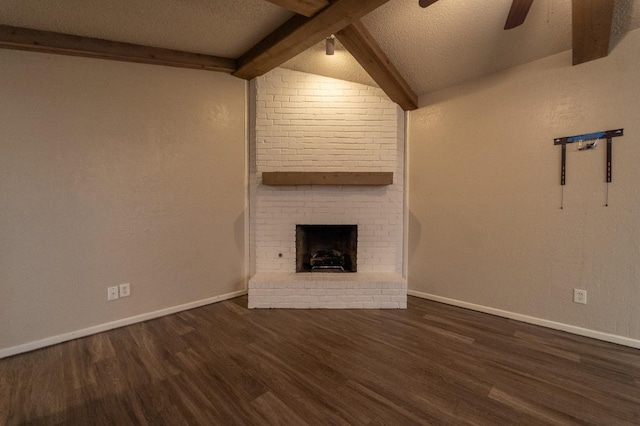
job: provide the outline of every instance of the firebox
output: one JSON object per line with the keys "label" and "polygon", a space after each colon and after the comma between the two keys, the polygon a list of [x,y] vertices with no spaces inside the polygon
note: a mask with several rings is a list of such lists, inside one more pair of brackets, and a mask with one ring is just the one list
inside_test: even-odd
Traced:
{"label": "firebox", "polygon": [[296,225],[296,272],[357,272],[357,225]]}

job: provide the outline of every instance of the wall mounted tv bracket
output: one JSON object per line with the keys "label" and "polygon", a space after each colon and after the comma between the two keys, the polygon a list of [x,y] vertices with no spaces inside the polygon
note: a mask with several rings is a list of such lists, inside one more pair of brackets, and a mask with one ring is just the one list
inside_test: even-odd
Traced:
{"label": "wall mounted tv bracket", "polygon": [[[606,181],[608,185],[612,180],[612,138],[622,136],[624,129],[618,129],[614,130],[610,130],[566,137],[556,138],[554,140],[554,145],[562,145],[561,164],[561,185],[564,186],[566,182],[566,145],[571,143],[578,142],[592,141],[595,142],[600,139],[606,139],[607,143],[606,154]],[[595,143],[587,143],[584,149],[595,147]],[[607,193],[607,200],[606,205],[608,205],[608,190]]]}

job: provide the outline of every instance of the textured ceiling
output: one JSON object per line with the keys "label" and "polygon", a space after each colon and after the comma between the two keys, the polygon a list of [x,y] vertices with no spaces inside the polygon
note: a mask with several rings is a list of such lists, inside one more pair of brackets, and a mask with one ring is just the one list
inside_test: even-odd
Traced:
{"label": "textured ceiling", "polygon": [[283,68],[315,74],[373,86],[378,86],[375,82],[350,54],[337,38],[335,41],[335,51],[333,56],[327,56],[325,52],[325,41],[321,42],[282,65]]}
{"label": "textured ceiling", "polygon": [[[507,31],[502,30],[512,0],[441,0],[425,9],[419,8],[417,0],[391,0],[361,20],[416,93],[422,95],[507,68],[571,49],[571,0],[535,0],[525,23],[520,27]],[[0,0],[0,24],[4,24],[188,51],[225,57],[236,58],[292,16],[291,12],[262,0]],[[325,57],[322,42],[283,65],[287,68],[372,85],[373,81],[338,42],[335,57]],[[612,49],[627,31],[640,27],[640,0],[616,0],[613,28]]]}
{"label": "textured ceiling", "polygon": [[86,36],[213,55],[235,59],[291,17],[293,13],[263,0],[0,0],[0,24]]}
{"label": "textured ceiling", "polygon": [[422,94],[453,85],[470,79],[566,50],[571,47],[571,26],[570,1],[548,0],[535,0],[524,24],[507,32],[503,28],[512,0],[468,0],[463,2],[454,0],[442,0],[425,9],[415,9],[413,0],[392,0],[362,20],[417,94]]}

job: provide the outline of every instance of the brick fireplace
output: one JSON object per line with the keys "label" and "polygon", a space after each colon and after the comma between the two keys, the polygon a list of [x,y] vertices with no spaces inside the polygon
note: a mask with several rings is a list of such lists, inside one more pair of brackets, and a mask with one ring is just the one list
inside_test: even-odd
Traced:
{"label": "brick fireplace", "polygon": [[[257,106],[250,116],[252,132],[250,136],[250,240],[251,278],[249,282],[249,308],[406,308],[407,281],[402,277],[403,252],[404,184],[404,116],[402,111],[377,88],[283,69],[277,69],[253,81],[251,89],[251,103]],[[333,226],[357,226],[357,272],[339,274],[323,272],[297,272],[296,230],[299,225]],[[393,183],[389,185],[311,185],[271,186],[262,184],[262,172],[393,172]]]}

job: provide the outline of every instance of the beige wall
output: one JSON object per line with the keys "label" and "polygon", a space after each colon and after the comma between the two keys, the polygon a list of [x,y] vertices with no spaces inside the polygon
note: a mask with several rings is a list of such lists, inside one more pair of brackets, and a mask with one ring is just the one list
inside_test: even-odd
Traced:
{"label": "beige wall", "polygon": [[[0,303],[0,351],[37,340],[244,289],[245,121],[245,83],[226,74],[23,52],[0,50]],[[107,303],[107,287],[130,282],[132,296]]]}
{"label": "beige wall", "polygon": [[[607,58],[572,67],[570,51],[420,99],[422,108],[410,114],[409,235],[409,290],[636,339],[640,336],[640,54],[640,29],[627,34]],[[576,152],[573,145],[568,146],[567,183],[564,189],[564,210],[560,210],[560,147],[553,145],[553,138],[624,127],[625,136],[613,141],[613,182],[609,188],[609,207],[605,207],[605,143],[601,143],[595,151]],[[588,305],[581,305],[572,302],[573,288],[588,289]]]}

